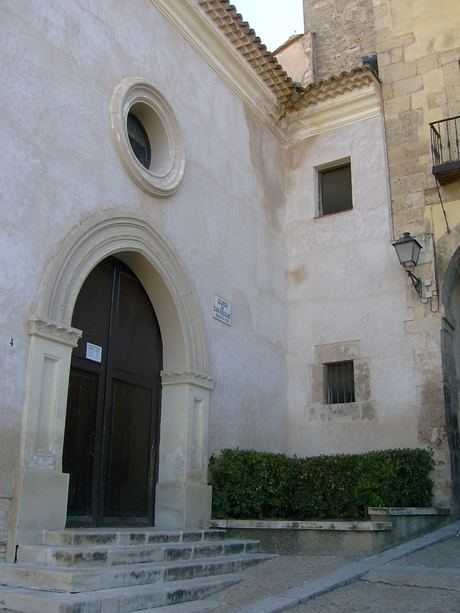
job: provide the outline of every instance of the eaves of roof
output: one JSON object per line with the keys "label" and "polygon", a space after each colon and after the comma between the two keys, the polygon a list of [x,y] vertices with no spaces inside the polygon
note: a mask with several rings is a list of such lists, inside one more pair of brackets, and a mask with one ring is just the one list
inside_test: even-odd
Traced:
{"label": "eaves of roof", "polygon": [[282,114],[293,93],[293,82],[276,58],[266,47],[250,26],[237,11],[236,7],[227,0],[196,0],[201,9],[224,34],[239,54],[241,54],[269,89],[275,94],[278,106]]}
{"label": "eaves of roof", "polygon": [[277,102],[277,110],[272,114],[279,118],[289,113],[350,91],[370,85],[379,83],[378,78],[369,66],[364,65],[310,84],[304,88],[293,82],[281,65],[273,53],[269,52],[256,33],[238,12],[235,6],[231,4],[229,0],[196,0],[200,8],[206,15],[231,43],[237,52],[242,55],[247,62],[270,90],[275,94]]}

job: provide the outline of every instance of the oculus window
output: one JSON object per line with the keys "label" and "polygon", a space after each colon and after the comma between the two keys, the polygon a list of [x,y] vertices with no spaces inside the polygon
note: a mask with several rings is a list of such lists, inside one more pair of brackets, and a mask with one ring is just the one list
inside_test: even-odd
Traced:
{"label": "oculus window", "polygon": [[110,107],[113,142],[128,173],[141,189],[155,197],[167,197],[175,193],[184,174],[185,158],[181,134],[178,123],[172,108],[162,94],[153,85],[141,78],[124,78],[114,90]]}
{"label": "oculus window", "polygon": [[352,194],[351,169],[351,164],[348,162],[339,165],[318,170],[319,198],[319,215],[322,216],[333,214],[353,209]]}
{"label": "oculus window", "polygon": [[355,402],[354,367],[353,360],[337,362],[324,364],[324,402],[328,404],[350,403]]}

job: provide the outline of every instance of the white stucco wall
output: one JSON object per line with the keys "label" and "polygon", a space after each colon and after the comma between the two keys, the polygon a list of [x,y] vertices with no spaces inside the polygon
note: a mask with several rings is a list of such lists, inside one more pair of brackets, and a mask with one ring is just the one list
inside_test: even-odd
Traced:
{"label": "white stucco wall", "polygon": [[[294,143],[288,153],[288,185],[286,221],[288,284],[288,347],[289,451],[300,455],[363,451],[371,449],[417,446],[417,402],[416,387],[420,382],[414,367],[414,352],[422,340],[406,335],[403,323],[414,316],[408,306],[408,292],[413,292],[397,261],[392,242],[385,149],[381,117],[374,117]],[[370,397],[360,412],[347,405],[327,405],[323,403],[321,381],[315,383],[315,366],[321,370],[321,357],[331,355],[329,344],[343,344],[369,368]],[[321,217],[317,216],[317,167],[347,157],[351,157],[353,200],[353,210]],[[337,353],[341,346],[332,349]]]}
{"label": "white stucco wall", "polygon": [[[10,496],[18,454],[25,389],[29,339],[26,322],[35,312],[38,289],[48,262],[60,248],[70,230],[98,211],[120,207],[138,212],[173,246],[190,278],[201,308],[210,359],[210,373],[217,381],[211,400],[210,427],[210,450],[238,446],[285,450],[286,381],[284,356],[285,322],[284,227],[281,148],[275,137],[249,114],[243,103],[147,0],[88,2],[32,2],[13,0],[2,3],[0,25],[3,83],[0,93],[0,166],[2,170],[0,243],[1,295],[0,320],[3,349],[1,353],[2,389],[0,404],[0,502]],[[186,159],[185,176],[176,194],[163,200],[151,197],[136,186],[124,169],[112,142],[109,109],[112,93],[122,78],[140,75],[157,87],[171,104],[182,130]],[[213,293],[232,301],[233,326],[229,327],[211,318]]]}

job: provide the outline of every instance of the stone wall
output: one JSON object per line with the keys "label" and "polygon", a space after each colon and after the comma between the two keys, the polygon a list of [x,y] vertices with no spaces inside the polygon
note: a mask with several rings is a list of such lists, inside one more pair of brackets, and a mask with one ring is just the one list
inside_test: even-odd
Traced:
{"label": "stone wall", "polygon": [[[439,201],[431,166],[429,122],[460,114],[460,16],[457,2],[451,0],[436,4],[428,0],[409,1],[402,3],[396,0],[377,0],[375,26],[376,30],[378,58],[384,101],[393,214],[396,236],[409,227],[412,233],[431,231],[430,216],[425,209],[425,205],[438,205]],[[459,198],[458,187],[445,189],[443,195],[446,202]]]}
{"label": "stone wall", "polygon": [[[409,231],[420,240],[424,248],[416,274],[423,279],[431,282],[430,289],[439,293],[443,285],[444,275],[451,257],[460,242],[460,217],[459,213],[460,181],[444,187],[438,192],[432,172],[429,123],[460,114],[460,14],[455,0],[434,3],[429,0],[374,0],[374,20],[379,68],[383,95],[394,237],[398,237],[405,231]],[[434,447],[438,486],[448,489],[449,479],[449,458],[446,427],[440,335],[443,307],[436,298],[431,304],[421,304],[412,288],[408,287],[407,301],[413,308],[413,318],[404,322],[405,331],[415,348],[413,358],[417,374],[415,384],[419,398],[417,433],[419,445]],[[441,197],[445,208],[445,215],[440,203]]]}
{"label": "stone wall", "polygon": [[315,35],[315,61],[314,72],[317,79],[346,70],[362,64],[362,57],[375,51],[375,38],[373,24],[372,0],[304,0],[304,12],[305,32],[310,32]]}
{"label": "stone wall", "polygon": [[303,86],[305,86],[314,80],[313,70],[314,60],[314,41],[311,33],[293,36],[274,53],[277,59],[286,71],[293,81],[297,81]]}

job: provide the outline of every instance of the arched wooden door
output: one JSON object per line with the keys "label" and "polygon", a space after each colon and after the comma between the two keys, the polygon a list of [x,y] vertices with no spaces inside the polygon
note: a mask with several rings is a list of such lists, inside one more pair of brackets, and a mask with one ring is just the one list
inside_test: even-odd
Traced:
{"label": "arched wooden door", "polygon": [[72,355],[63,456],[63,471],[70,474],[68,509],[68,525],[154,525],[154,494],[157,469],[160,415],[160,372],[162,365],[162,345],[159,327],[151,302],[137,277],[126,265],[114,258],[108,258],[95,267],[82,286],[74,310],[72,325],[84,332]]}

